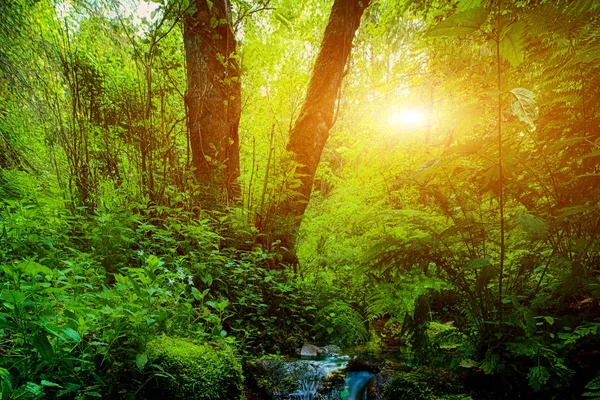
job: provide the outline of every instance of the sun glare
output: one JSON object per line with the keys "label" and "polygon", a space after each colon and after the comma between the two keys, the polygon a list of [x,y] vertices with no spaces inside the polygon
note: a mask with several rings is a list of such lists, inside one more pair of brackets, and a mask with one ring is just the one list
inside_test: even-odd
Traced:
{"label": "sun glare", "polygon": [[426,126],[429,122],[429,113],[425,110],[418,108],[405,108],[401,109],[395,109],[390,112],[388,118],[388,124],[393,127],[417,128]]}
{"label": "sun glare", "polygon": [[126,1],[122,3],[123,11],[123,15],[127,16],[132,18],[134,25],[139,25],[144,18],[149,21],[153,21],[158,17],[154,12],[160,7],[160,3],[153,2],[146,0],[132,0],[130,1]]}

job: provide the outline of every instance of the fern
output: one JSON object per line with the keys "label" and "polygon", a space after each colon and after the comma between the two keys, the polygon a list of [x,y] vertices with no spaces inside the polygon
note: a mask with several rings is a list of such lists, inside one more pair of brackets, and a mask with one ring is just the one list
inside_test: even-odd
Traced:
{"label": "fern", "polygon": [[588,398],[591,400],[600,400],[600,373],[597,373],[596,375],[586,386],[587,391],[583,393],[584,398]]}
{"label": "fern", "polygon": [[370,335],[364,320],[360,313],[359,313],[348,304],[342,301],[336,301],[331,304],[323,308],[320,314],[320,319],[326,322],[328,333],[335,343],[341,346],[345,346],[359,344],[368,341]]}

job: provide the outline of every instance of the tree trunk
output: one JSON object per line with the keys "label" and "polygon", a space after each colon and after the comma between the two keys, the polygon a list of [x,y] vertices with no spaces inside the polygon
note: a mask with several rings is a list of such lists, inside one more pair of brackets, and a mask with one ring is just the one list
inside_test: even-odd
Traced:
{"label": "tree trunk", "polygon": [[239,147],[238,128],[241,110],[241,96],[240,73],[236,57],[236,41],[231,23],[231,16],[229,0],[194,0],[194,13],[186,17],[184,25],[184,41],[187,65],[187,91],[186,95],[192,164],[195,169],[195,174],[200,182],[207,190],[205,197],[220,202],[229,201],[238,195],[239,190],[236,181],[239,176]]}
{"label": "tree trunk", "polygon": [[305,99],[299,116],[291,132],[287,150],[291,153],[292,165],[297,167],[294,175],[301,183],[299,188],[291,189],[290,182],[286,182],[288,193],[293,190],[296,194],[286,198],[276,209],[275,230],[272,237],[281,241],[280,245],[283,249],[284,262],[296,264],[295,243],[300,225],[311,195],[314,178],[322,152],[333,124],[336,105],[345,71],[351,52],[352,42],[364,11],[371,0],[335,0],[331,12],[318,56],[315,63]]}

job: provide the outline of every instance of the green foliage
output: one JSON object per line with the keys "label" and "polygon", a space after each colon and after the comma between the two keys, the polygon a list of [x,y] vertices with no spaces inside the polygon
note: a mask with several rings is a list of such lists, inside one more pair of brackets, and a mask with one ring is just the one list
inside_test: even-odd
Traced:
{"label": "green foliage", "polygon": [[[219,211],[209,210],[191,166],[186,125],[185,56],[179,22],[189,13],[187,1],[160,1],[152,14],[139,19],[114,2],[71,2],[63,7],[47,0],[0,1],[0,354],[1,398],[135,396],[152,373],[161,374],[145,350],[148,341],[165,334],[233,347],[246,356],[268,353],[292,353],[306,341],[358,343],[369,339],[367,324],[376,319],[389,319],[397,343],[408,343],[413,362],[475,370],[503,378],[512,387],[550,397],[562,388],[579,384],[577,355],[599,347],[599,226],[600,116],[600,4],[596,1],[372,1],[355,40],[353,54],[297,244],[301,262],[294,274],[277,264],[277,243],[269,243],[261,232],[273,217],[272,206],[298,190],[285,149],[291,122],[295,121],[332,2],[278,0],[233,2],[233,28],[242,36],[238,58],[243,74],[243,112],[240,125],[241,197]],[[436,395],[418,376],[404,378],[414,397]],[[386,123],[409,109],[426,116],[425,124]],[[597,397],[597,377],[588,383],[587,397]],[[221,26],[217,17],[208,26]]]}
{"label": "green foliage", "polygon": [[593,400],[600,398],[600,374],[597,374],[595,378],[590,381],[586,386],[586,392],[582,394],[586,398],[595,399]]}
{"label": "green foliage", "polygon": [[328,339],[333,343],[343,346],[349,346],[363,343],[369,340],[370,335],[364,320],[362,316],[347,303],[340,301],[336,301],[321,309],[317,317],[321,324],[325,326],[327,334],[322,339],[325,343]]}
{"label": "green foliage", "polygon": [[[310,296],[302,295],[303,285],[290,279],[285,271],[272,271],[267,267],[271,257],[259,251],[239,251],[232,248],[219,249],[223,240],[218,227],[224,220],[208,215],[202,219],[194,218],[192,213],[156,208],[148,216],[140,213],[141,204],[131,202],[124,196],[100,201],[93,214],[73,214],[42,197],[33,202],[27,191],[32,187],[19,185],[20,199],[0,202],[0,219],[2,235],[1,255],[0,328],[8,340],[3,343],[2,378],[6,393],[36,392],[32,397],[53,396],[97,396],[119,392],[132,394],[143,389],[152,363],[145,351],[147,342],[163,334],[228,345],[234,344],[243,352],[256,355],[266,351],[294,352],[314,331],[315,320],[304,313],[316,310]],[[160,219],[165,225],[155,223]]]}
{"label": "green foliage", "polygon": [[201,399],[214,400],[239,399],[242,393],[243,381],[241,365],[229,347],[223,345],[197,344],[185,339],[177,339],[164,336],[148,343],[147,348],[148,359],[156,370],[156,387],[152,387],[148,393],[149,398]]}
{"label": "green foliage", "polygon": [[485,7],[476,7],[464,11],[458,12],[448,17],[426,32],[426,35],[430,37],[441,36],[458,36],[468,34],[477,30],[486,22],[489,12]]}
{"label": "green foliage", "polygon": [[402,372],[394,376],[385,389],[385,398],[391,400],[433,400],[438,399],[451,400],[468,400],[472,397],[459,393],[462,389],[461,385],[457,382],[452,381],[457,378],[450,374],[443,373],[437,376],[435,371],[412,371],[410,372]]}

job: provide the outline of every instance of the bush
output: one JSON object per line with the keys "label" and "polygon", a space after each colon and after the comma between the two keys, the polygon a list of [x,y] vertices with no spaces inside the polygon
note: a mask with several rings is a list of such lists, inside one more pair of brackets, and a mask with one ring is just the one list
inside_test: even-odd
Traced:
{"label": "bush", "polygon": [[149,357],[157,368],[156,379],[157,388],[151,387],[146,397],[151,398],[199,399],[208,400],[232,400],[241,398],[243,385],[242,366],[234,356],[232,349],[225,345],[205,344],[197,344],[187,339],[181,339],[164,337],[150,341],[147,347]]}
{"label": "bush", "polygon": [[457,380],[457,376],[447,370],[441,369],[433,369],[431,370],[419,370],[402,373],[395,375],[385,389],[386,398],[390,400],[470,400],[469,396],[460,393],[462,386]]}

